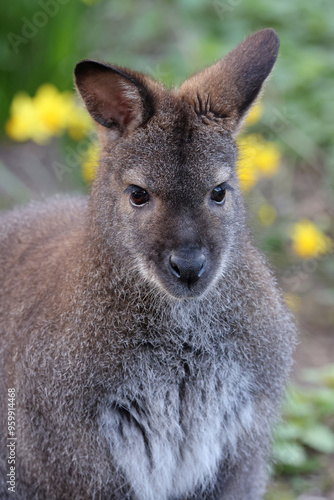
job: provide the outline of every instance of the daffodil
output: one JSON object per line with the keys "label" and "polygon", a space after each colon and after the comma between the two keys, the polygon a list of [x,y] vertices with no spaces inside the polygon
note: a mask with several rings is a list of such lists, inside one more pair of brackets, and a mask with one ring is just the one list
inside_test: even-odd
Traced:
{"label": "daffodil", "polygon": [[10,111],[11,116],[7,122],[5,128],[7,135],[12,139],[19,142],[31,139],[38,143],[44,143],[49,137],[39,119],[33,99],[27,94],[23,92],[19,92],[14,98],[11,104]]}
{"label": "daffodil", "polygon": [[82,162],[81,167],[82,176],[86,183],[90,183],[95,178],[98,161],[99,155],[99,148],[97,143],[92,142],[83,158]]}
{"label": "daffodil", "polygon": [[66,91],[61,93],[53,84],[47,83],[39,87],[34,98],[25,93],[18,93],[13,100],[10,109],[10,117],[6,124],[6,133],[12,139],[18,141],[25,141],[29,139],[41,144],[48,142],[51,137],[61,135],[67,130],[70,136],[75,140],[81,140],[93,130],[92,120],[84,108],[78,105],[72,92]]}
{"label": "daffodil", "polygon": [[258,122],[261,118],[263,114],[263,105],[261,102],[257,102],[251,109],[247,116],[245,120],[245,124],[246,126],[250,126]]}
{"label": "daffodil", "polygon": [[272,142],[267,142],[258,134],[249,134],[238,139],[237,143],[239,148],[239,156],[237,165],[237,169],[241,188],[245,191],[249,190],[261,177],[271,177],[276,174],[279,167],[280,154],[276,145]]}
{"label": "daffodil", "polygon": [[254,165],[254,160],[256,156],[256,152],[255,143],[249,140],[249,136],[242,136],[237,142],[239,150],[239,153],[237,165],[237,170],[240,183],[242,189],[246,191],[253,187],[256,183],[258,178],[258,174],[257,170]]}
{"label": "daffodil", "polygon": [[257,149],[256,156],[254,160],[256,167],[260,173],[262,177],[270,178],[276,174],[278,170],[279,166],[280,158],[280,154],[278,150],[276,145],[272,142],[262,142],[262,145]]}
{"label": "daffodil", "polygon": [[291,230],[292,248],[295,254],[304,259],[313,258],[323,254],[329,253],[333,248],[333,241],[320,230],[314,223],[307,219],[303,219],[296,223]]}
{"label": "daffodil", "polygon": [[89,133],[94,131],[94,126],[93,121],[89,114],[83,107],[76,105],[76,103],[72,101],[72,106],[68,114],[67,119],[67,128],[68,132],[72,139],[78,141],[86,137]]}
{"label": "daffodil", "polygon": [[47,133],[51,136],[61,134],[65,129],[67,122],[67,118],[72,106],[72,94],[69,92],[60,93],[54,85],[50,84],[43,84],[38,90],[34,98],[34,103],[36,110],[38,116]]}

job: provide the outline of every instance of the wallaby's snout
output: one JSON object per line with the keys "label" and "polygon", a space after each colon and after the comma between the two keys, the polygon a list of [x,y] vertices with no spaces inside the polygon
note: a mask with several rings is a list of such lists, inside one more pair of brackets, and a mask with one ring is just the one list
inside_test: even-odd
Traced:
{"label": "wallaby's snout", "polygon": [[190,288],[194,283],[198,281],[205,271],[206,265],[206,258],[202,251],[195,247],[185,246],[178,249],[173,250],[169,258],[169,264],[171,273],[176,279],[185,284]]}

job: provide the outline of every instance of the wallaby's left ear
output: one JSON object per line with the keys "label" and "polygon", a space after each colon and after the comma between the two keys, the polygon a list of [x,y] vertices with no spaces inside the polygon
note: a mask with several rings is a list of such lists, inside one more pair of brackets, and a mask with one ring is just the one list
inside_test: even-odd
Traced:
{"label": "wallaby's left ear", "polygon": [[279,48],[279,39],[274,29],[264,29],[251,36],[240,44],[224,58],[185,81],[180,87],[179,92],[182,98],[194,106],[197,114],[207,120],[220,121],[225,121],[225,127],[234,132],[237,128],[239,122],[246,113],[258,95],[265,80],[268,76],[276,60]]}

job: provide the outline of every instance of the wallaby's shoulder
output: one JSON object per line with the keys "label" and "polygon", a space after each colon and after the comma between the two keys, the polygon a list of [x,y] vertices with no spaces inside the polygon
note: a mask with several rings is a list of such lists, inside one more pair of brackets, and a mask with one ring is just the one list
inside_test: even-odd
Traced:
{"label": "wallaby's shoulder", "polygon": [[57,196],[45,202],[33,202],[0,215],[0,280],[3,290],[6,282],[17,280],[20,274],[22,284],[25,277],[30,280],[30,276],[35,275],[39,269],[51,262],[59,252],[61,247],[65,248],[67,243],[75,238],[76,234],[82,230],[86,222],[87,203],[84,197]]}
{"label": "wallaby's shoulder", "polygon": [[11,253],[15,252],[16,248],[25,246],[52,236],[62,235],[84,221],[87,210],[87,203],[84,197],[56,196],[44,202],[40,201],[31,202],[27,205],[15,208],[14,210],[0,214],[0,245],[2,248],[2,255],[6,254],[6,250]]}
{"label": "wallaby's shoulder", "polygon": [[18,231],[30,233],[34,238],[34,230],[42,234],[50,230],[59,231],[66,228],[72,221],[79,220],[86,211],[87,207],[87,201],[85,197],[81,196],[66,196],[57,195],[45,201],[33,201],[26,205],[17,207],[12,210],[0,213],[0,226],[1,230],[0,237],[0,242]]}

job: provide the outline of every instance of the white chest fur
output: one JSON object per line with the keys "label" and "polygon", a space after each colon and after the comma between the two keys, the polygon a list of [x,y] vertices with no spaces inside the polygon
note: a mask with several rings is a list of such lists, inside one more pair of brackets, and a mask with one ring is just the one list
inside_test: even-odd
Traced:
{"label": "white chest fur", "polygon": [[199,378],[194,384],[181,387],[174,385],[164,390],[150,391],[140,394],[136,402],[114,405],[105,410],[100,419],[100,431],[108,441],[113,459],[134,491],[139,500],[166,500],[186,494],[198,486],[204,486],[214,478],[220,461],[228,454],[235,453],[238,440],[246,432],[251,432],[254,410],[250,396],[250,381],[242,372],[238,364],[230,362],[223,374],[212,373],[204,378]]}

